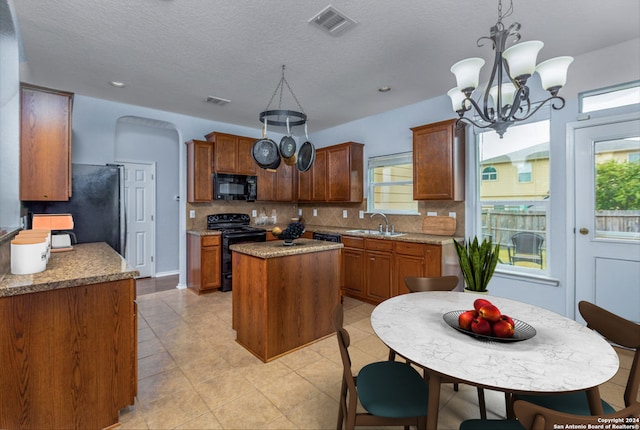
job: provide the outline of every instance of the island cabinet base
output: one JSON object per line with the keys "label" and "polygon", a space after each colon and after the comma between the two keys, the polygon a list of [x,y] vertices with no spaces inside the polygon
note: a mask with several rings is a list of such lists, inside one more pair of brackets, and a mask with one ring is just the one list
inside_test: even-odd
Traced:
{"label": "island cabinet base", "polygon": [[0,399],[0,429],[100,429],[116,425],[119,419],[119,410],[134,403],[137,387],[137,322],[135,298],[135,280],[128,279],[74,287],[64,288],[0,298]]}
{"label": "island cabinet base", "polygon": [[260,258],[236,252],[233,253],[233,327],[237,333],[237,342],[265,362],[269,361],[333,333],[332,316],[333,309],[340,301],[340,263],[341,249],[299,254],[272,258]]}

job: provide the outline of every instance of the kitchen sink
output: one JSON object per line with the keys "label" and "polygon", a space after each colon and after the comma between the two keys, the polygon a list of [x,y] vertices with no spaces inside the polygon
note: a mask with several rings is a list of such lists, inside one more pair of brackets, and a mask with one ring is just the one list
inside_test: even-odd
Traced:
{"label": "kitchen sink", "polygon": [[406,233],[394,232],[382,232],[382,233],[377,230],[356,229],[358,230],[348,230],[344,233],[351,234],[360,234],[380,236],[391,237],[397,237],[406,235]]}

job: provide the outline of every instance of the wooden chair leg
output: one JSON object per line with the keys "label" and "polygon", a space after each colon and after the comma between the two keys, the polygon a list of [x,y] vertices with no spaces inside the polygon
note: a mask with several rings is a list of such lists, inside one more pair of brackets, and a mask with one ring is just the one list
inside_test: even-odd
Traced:
{"label": "wooden chair leg", "polygon": [[486,406],[484,392],[483,388],[478,387],[477,390],[479,404],[480,414],[481,419],[487,419]]}

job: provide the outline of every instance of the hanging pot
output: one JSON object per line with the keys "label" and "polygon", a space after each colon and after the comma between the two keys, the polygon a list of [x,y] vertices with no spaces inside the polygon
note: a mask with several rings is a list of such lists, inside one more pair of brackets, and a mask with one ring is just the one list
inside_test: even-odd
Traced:
{"label": "hanging pot", "polygon": [[297,167],[300,172],[305,172],[310,169],[315,159],[315,153],[316,151],[314,146],[310,141],[305,141],[301,146],[299,150],[296,163]]}
{"label": "hanging pot", "polygon": [[253,146],[252,151],[252,155],[258,166],[265,169],[269,168],[277,162],[279,166],[280,156],[277,145],[273,140],[266,138],[267,128],[267,121],[265,121],[265,125],[263,131],[263,138],[256,141]]}
{"label": "hanging pot", "polygon": [[279,148],[280,154],[284,159],[291,158],[295,154],[296,148],[296,143],[292,136],[291,137],[291,132],[289,122],[289,116],[286,120],[288,134],[281,139]]}

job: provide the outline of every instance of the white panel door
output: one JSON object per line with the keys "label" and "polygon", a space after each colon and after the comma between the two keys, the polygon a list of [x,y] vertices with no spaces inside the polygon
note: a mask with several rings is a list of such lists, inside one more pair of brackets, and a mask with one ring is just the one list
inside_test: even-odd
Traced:
{"label": "white panel door", "polygon": [[125,257],[130,266],[140,272],[140,277],[155,276],[155,164],[122,163],[124,167],[125,184],[124,189],[127,232],[126,236],[127,242]]}
{"label": "white panel door", "polygon": [[577,307],[579,300],[587,300],[630,320],[640,322],[640,207],[638,203],[640,156],[640,120],[636,119],[582,128],[575,131],[575,243],[576,319],[581,320]]}

